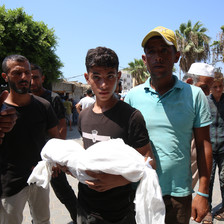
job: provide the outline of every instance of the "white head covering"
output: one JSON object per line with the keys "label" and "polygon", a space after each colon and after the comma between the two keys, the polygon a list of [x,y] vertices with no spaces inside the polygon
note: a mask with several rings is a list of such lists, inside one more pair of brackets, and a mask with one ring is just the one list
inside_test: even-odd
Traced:
{"label": "white head covering", "polygon": [[214,77],[214,74],[215,68],[211,65],[204,63],[193,63],[190,68],[188,72],[190,74],[192,74],[200,76]]}

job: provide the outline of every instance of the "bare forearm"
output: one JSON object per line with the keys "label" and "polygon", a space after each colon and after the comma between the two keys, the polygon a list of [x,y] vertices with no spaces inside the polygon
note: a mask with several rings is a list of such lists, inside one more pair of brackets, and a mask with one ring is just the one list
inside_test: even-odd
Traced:
{"label": "bare forearm", "polygon": [[66,119],[64,118],[60,120],[59,121],[59,125],[58,125],[60,137],[62,139],[66,139],[67,131]]}
{"label": "bare forearm", "polygon": [[79,115],[81,111],[81,105],[80,104],[76,104],[76,109],[78,113]]}
{"label": "bare forearm", "polygon": [[154,155],[152,150],[151,145],[149,142],[148,144],[140,148],[136,149],[139,153],[143,155],[146,159],[147,159],[149,156],[152,160],[149,162],[153,169],[156,169],[156,163]]}
{"label": "bare forearm", "polygon": [[199,175],[199,191],[204,193],[208,193],[209,189],[209,184],[211,172],[212,166],[212,149],[211,144],[210,142],[206,142],[204,148],[204,150],[197,150],[197,160]]}
{"label": "bare forearm", "polygon": [[129,181],[122,176],[121,175],[117,175],[102,173],[95,173],[91,171],[86,171],[86,173],[90,176],[95,178],[97,180],[91,181],[85,181],[86,183],[89,187],[90,188],[97,191],[101,192],[109,190],[113,188],[126,185],[130,183],[130,181]]}
{"label": "bare forearm", "polygon": [[[198,128],[194,128],[194,132],[195,142],[197,153],[197,159],[199,175],[199,186],[198,191],[202,193],[203,194],[208,194],[209,190],[209,184],[212,165],[212,149],[210,141],[209,130],[209,126],[205,126],[207,127]],[[192,209],[191,213],[192,219],[196,221],[197,222],[201,222],[201,221],[207,213],[209,208],[208,203],[208,198],[202,195],[197,194],[194,198],[192,202]]]}
{"label": "bare forearm", "polygon": [[199,191],[203,193],[208,193],[209,188],[209,184],[212,166],[212,147],[210,141],[209,130],[209,126],[205,126],[207,127],[199,128],[195,129],[194,133],[195,139],[196,148],[197,152],[197,160],[199,175]]}

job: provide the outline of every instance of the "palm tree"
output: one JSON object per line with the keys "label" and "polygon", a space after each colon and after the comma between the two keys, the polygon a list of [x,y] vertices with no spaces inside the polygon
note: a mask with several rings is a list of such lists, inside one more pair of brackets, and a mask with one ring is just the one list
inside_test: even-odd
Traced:
{"label": "palm tree", "polygon": [[189,69],[192,63],[197,62],[203,61],[205,62],[209,59],[210,55],[210,51],[209,44],[211,38],[206,35],[207,28],[203,27],[203,25],[200,21],[196,22],[194,26],[192,28],[192,24],[190,20],[189,20],[187,24],[186,23],[182,23],[179,28],[179,30],[176,30],[177,42],[181,55],[180,64],[180,68],[183,72],[187,72]]}
{"label": "palm tree", "polygon": [[220,62],[220,61],[224,62],[224,25],[220,27],[222,31],[218,34],[218,39],[217,41],[213,41],[212,46],[211,44],[213,56],[212,60],[214,65],[216,62]]}
{"label": "palm tree", "polygon": [[222,31],[220,35],[220,49],[223,63],[224,61],[224,25],[220,27],[222,28],[221,29]]}
{"label": "palm tree", "polygon": [[135,86],[145,82],[148,77],[149,77],[149,73],[147,72],[147,68],[144,63],[142,59],[134,59],[134,62],[132,62],[128,63],[129,67],[128,67],[123,70],[129,71],[131,74],[133,79],[135,80],[134,83]]}

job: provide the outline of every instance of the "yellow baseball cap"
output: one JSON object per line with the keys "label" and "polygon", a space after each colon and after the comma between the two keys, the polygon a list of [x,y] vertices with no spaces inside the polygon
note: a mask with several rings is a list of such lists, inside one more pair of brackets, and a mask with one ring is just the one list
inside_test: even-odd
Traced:
{"label": "yellow baseball cap", "polygon": [[142,42],[142,47],[144,48],[146,44],[149,39],[155,36],[161,36],[168,45],[174,45],[177,51],[177,43],[175,33],[171,30],[167,28],[160,26],[159,26],[155,28],[148,33],[145,37]]}

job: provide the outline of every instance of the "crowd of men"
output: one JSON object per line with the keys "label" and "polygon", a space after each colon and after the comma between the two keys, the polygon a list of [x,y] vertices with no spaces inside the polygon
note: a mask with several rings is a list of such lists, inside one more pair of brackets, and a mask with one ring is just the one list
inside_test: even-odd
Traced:
{"label": "crowd of men", "polygon": [[[123,102],[116,94],[120,84],[119,60],[117,54],[111,49],[104,47],[99,47],[91,49],[87,52],[85,64],[86,68],[85,78],[92,90],[87,92],[87,96],[75,105],[79,114],[78,129],[83,139],[83,144],[85,149],[99,141],[104,141],[114,138],[121,138],[124,142],[138,151],[148,162],[151,157],[150,164],[156,171],[158,176],[166,212],[164,223],[169,224],[188,224],[190,219],[200,223],[213,223],[213,216],[219,220],[224,220],[224,128],[223,79],[222,74],[216,72],[214,67],[205,63],[193,63],[181,82],[173,73],[173,65],[179,61],[180,56],[174,32],[164,27],[156,27],[145,36],[141,44],[144,52],[142,58],[150,74],[146,82],[130,90]],[[33,184],[27,186],[27,180],[33,169],[41,159],[40,154],[41,150],[49,138],[57,138],[66,139],[66,118],[71,121],[72,103],[67,100],[63,104],[60,98],[52,92],[43,88],[44,76],[39,65],[31,64],[27,58],[21,55],[10,55],[3,60],[2,67],[2,76],[9,85],[9,93],[3,92],[0,98],[2,106],[0,121],[0,165],[1,181],[0,224],[22,224],[24,205],[28,202],[34,224],[50,224],[49,197],[49,191]],[[64,172],[68,172],[67,167],[56,166],[53,170],[51,184],[57,196],[66,207],[70,213],[73,223],[86,224],[136,224],[134,199],[138,183],[132,183],[122,176],[95,172],[87,170],[86,172],[92,179],[78,185],[78,194],[77,198],[69,184]],[[212,191],[216,164],[219,168],[219,176],[223,202],[222,207],[215,215],[211,213]],[[191,166],[194,162],[198,165],[193,172],[199,173],[193,177],[200,180],[196,195],[192,200],[192,173]],[[67,106],[67,115],[63,107]],[[94,92],[95,100],[91,99]],[[68,124],[72,132],[71,123]]]}

